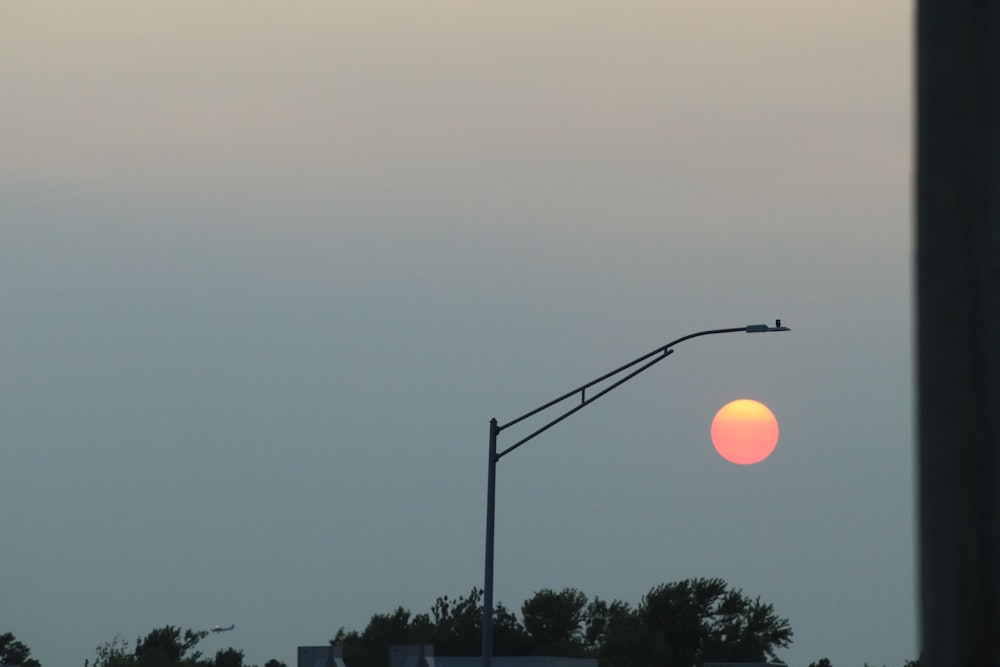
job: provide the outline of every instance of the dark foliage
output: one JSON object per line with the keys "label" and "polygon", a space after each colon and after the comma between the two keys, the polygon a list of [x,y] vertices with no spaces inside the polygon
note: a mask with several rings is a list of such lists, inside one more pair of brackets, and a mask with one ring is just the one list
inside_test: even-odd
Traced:
{"label": "dark foliage", "polygon": [[[788,621],[776,615],[773,607],[727,586],[721,579],[693,579],[654,587],[635,610],[622,601],[589,600],[579,589],[541,590],[523,604],[521,620],[501,605],[494,610],[494,655],[549,655],[573,657],[598,657],[604,667],[689,667],[707,661],[763,661],[777,658],[775,651],[789,645],[792,634]],[[481,654],[482,592],[474,589],[469,595],[453,599],[446,596],[436,600],[429,613],[413,615],[402,607],[389,614],[375,614],[362,632],[340,629],[330,643],[342,645],[345,661],[351,667],[385,667],[390,644],[433,644],[437,656],[473,656]]]}
{"label": "dark foliage", "polygon": [[134,654],[137,660],[137,664],[143,667],[147,665],[155,666],[164,663],[170,664],[179,663],[194,665],[198,663],[202,653],[192,650],[200,641],[210,633],[206,631],[182,630],[178,627],[168,625],[151,631],[146,637],[137,640]]}
{"label": "dark foliage", "polygon": [[13,633],[5,632],[0,635],[0,664],[9,665],[19,665],[22,667],[40,667],[39,661],[30,657],[31,650],[23,643],[17,640]]}
{"label": "dark foliage", "polygon": [[[135,649],[130,652],[128,643],[117,636],[96,649],[93,667],[243,667],[244,651],[230,647],[217,651],[214,658],[205,658],[200,651],[195,650],[198,643],[208,635],[208,631],[183,630],[178,627],[168,625],[154,630],[136,641]],[[283,662],[276,660],[269,660],[264,667],[287,667]],[[89,666],[85,660],[85,667]]]}
{"label": "dark foliage", "polygon": [[818,661],[810,663],[809,667],[832,667],[830,660],[825,657]]}
{"label": "dark foliage", "polygon": [[522,605],[522,616],[524,628],[530,638],[533,645],[534,653],[542,655],[560,655],[573,657],[584,656],[587,651],[584,622],[588,607],[587,596],[575,589],[567,588],[559,592],[548,589],[541,590]]}

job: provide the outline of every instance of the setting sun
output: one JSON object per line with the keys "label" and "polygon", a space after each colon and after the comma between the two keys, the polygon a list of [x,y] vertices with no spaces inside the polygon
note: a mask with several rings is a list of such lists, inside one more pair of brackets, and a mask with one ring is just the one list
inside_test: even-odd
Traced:
{"label": "setting sun", "polygon": [[764,404],[750,399],[737,399],[723,406],[716,414],[711,425],[711,437],[714,447],[723,458],[733,463],[744,465],[754,464],[764,460],[772,453],[778,441],[779,431],[777,419],[771,410]]}

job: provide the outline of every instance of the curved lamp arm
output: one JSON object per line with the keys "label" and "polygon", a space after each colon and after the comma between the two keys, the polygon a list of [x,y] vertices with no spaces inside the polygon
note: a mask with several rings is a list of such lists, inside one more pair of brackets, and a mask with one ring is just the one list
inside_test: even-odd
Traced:
{"label": "curved lamp arm", "polygon": [[[502,425],[495,425],[496,434],[514,425],[578,394],[580,395],[580,403],[520,440],[495,455],[498,460],[540,434],[657,363],[673,353],[672,347],[689,339],[707,335],[740,332],[752,333],[786,331],[790,329],[781,325],[778,319],[774,327],[764,324],[748,325],[741,327],[708,330],[692,333],[672,341],[645,354],[514,419]],[[621,373],[647,360],[650,360],[589,398],[585,393],[590,387]]]}

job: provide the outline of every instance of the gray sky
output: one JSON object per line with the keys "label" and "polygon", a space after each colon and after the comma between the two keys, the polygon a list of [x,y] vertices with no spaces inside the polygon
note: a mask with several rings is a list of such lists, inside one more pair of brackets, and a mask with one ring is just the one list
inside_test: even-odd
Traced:
{"label": "gray sky", "polygon": [[[837,667],[899,664],[915,655],[910,246],[910,5],[893,1],[639,2],[372,3],[188,1],[152,4],[122,1],[5,3],[0,11],[0,226],[0,489],[4,562],[0,583],[0,629],[14,632],[47,667],[77,666],[118,633],[129,640],[167,623],[196,629],[235,622],[236,630],[204,641],[205,652],[236,645],[253,662],[294,659],[296,645],[320,643],[398,605],[425,612],[439,594],[462,595],[482,583],[488,420],[511,418],[675,337],[694,331],[783,318],[792,334],[719,336],[689,341],[659,366],[500,462],[498,485],[496,595],[514,608],[539,588],[577,587],[589,595],[636,602],[655,584],[712,575],[774,604],[796,633],[783,659],[800,667],[827,655]],[[712,449],[708,427],[717,408],[739,396],[762,400],[777,414],[783,433],[773,457],[752,468],[728,464]]]}

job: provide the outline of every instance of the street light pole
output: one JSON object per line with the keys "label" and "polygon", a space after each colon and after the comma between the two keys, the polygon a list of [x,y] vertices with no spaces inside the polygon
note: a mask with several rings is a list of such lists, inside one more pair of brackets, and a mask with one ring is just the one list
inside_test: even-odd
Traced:
{"label": "street light pole", "polygon": [[[692,338],[708,335],[739,332],[752,333],[790,331],[778,319],[773,327],[765,324],[748,325],[743,327],[709,330],[692,333],[670,342],[548,402],[502,425],[494,418],[490,420],[489,433],[485,569],[483,596],[482,648],[483,667],[492,667],[493,641],[494,545],[496,465],[501,458],[632,378],[656,364],[673,353],[673,346]],[[502,451],[497,452],[497,437],[503,430],[579,394],[581,402]],[[587,389],[626,371],[630,372],[590,397],[586,395]]]}

